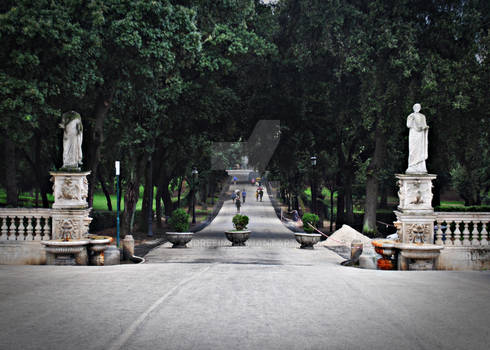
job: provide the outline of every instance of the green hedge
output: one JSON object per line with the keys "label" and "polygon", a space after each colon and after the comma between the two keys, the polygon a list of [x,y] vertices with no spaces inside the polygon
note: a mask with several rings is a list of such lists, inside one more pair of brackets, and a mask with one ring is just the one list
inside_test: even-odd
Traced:
{"label": "green hedge", "polygon": [[438,212],[490,212],[490,206],[486,205],[481,205],[483,206],[447,206],[449,207],[443,206],[439,206],[435,207],[435,211]]}

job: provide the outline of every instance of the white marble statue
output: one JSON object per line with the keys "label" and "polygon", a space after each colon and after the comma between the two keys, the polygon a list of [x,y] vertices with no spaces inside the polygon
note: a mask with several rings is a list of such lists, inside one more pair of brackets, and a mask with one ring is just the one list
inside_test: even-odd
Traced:
{"label": "white marble statue", "polygon": [[427,125],[425,116],[423,114],[419,113],[421,109],[421,105],[417,103],[413,107],[414,113],[410,114],[407,119],[407,126],[409,129],[409,150],[408,167],[406,171],[407,174],[425,174],[427,171],[425,162],[428,157],[428,131],[429,127]]}
{"label": "white marble statue", "polygon": [[68,169],[79,169],[79,167],[82,163],[82,146],[83,128],[80,114],[71,110],[63,115],[61,124],[59,124],[60,128],[64,129],[63,142],[63,168]]}

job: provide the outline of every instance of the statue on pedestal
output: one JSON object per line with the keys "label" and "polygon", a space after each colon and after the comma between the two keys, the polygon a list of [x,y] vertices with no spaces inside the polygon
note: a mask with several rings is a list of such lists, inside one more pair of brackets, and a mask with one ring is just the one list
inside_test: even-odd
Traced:
{"label": "statue on pedestal", "polygon": [[80,114],[74,111],[70,111],[63,115],[61,124],[59,124],[60,128],[64,129],[63,142],[63,164],[62,169],[76,170],[80,170],[80,166],[82,163],[82,148],[83,128]]}
{"label": "statue on pedestal", "polygon": [[406,171],[407,174],[426,174],[427,172],[425,161],[428,157],[428,131],[429,127],[427,125],[425,116],[420,113],[421,105],[417,103],[413,107],[414,113],[410,114],[407,119],[407,127],[410,129],[409,134],[409,150],[408,167]]}

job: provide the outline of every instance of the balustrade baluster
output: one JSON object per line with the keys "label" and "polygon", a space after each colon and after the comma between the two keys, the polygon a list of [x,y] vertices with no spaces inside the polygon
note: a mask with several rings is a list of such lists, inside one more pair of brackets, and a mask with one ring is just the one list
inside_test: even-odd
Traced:
{"label": "balustrade baluster", "polygon": [[25,240],[25,226],[23,222],[24,220],[24,216],[22,215],[18,217],[19,219],[19,224],[17,230],[18,233],[17,240]]}
{"label": "balustrade baluster", "polygon": [[454,239],[453,244],[456,246],[462,246],[461,235],[460,226],[461,222],[459,221],[455,221],[455,229],[453,233],[454,235]]}
{"label": "balustrade baluster", "polygon": [[436,220],[437,230],[435,234],[436,238],[435,240],[435,244],[439,245],[443,245],[444,243],[443,239],[442,238],[443,234],[442,227],[443,222],[437,222]]}
{"label": "balustrade baluster", "polygon": [[16,234],[16,230],[15,219],[17,218],[15,215],[10,217],[10,223],[8,231],[9,233],[9,240],[17,240]]}
{"label": "balustrade baluster", "polygon": [[49,221],[50,216],[43,216],[45,223],[43,230],[43,235],[42,240],[50,240],[51,238],[51,227]]}
{"label": "balustrade baluster", "polygon": [[39,241],[42,239],[41,232],[42,234],[41,217],[42,216],[37,215],[35,216],[34,217],[36,221],[36,224],[34,229],[35,231],[34,240]]}
{"label": "balustrade baluster", "polygon": [[7,216],[1,216],[0,219],[2,222],[1,229],[1,233],[0,240],[3,241],[8,240],[8,234],[7,236],[8,228],[6,224],[7,218]]}
{"label": "balustrade baluster", "polygon": [[465,246],[468,246],[472,244],[473,243],[469,240],[470,236],[469,225],[470,222],[466,220],[463,221],[464,228],[462,233],[463,235],[463,240],[462,244]]}
{"label": "balustrade baluster", "polygon": [[26,230],[27,236],[26,234],[25,240],[30,241],[34,240],[33,239],[33,237],[32,232],[33,234],[32,218],[33,217],[29,216],[27,218],[27,225]]}
{"label": "balustrade baluster", "polygon": [[481,245],[489,245],[488,232],[486,229],[487,224],[488,223],[483,220],[482,221],[482,226],[481,235],[482,239],[481,241]]}

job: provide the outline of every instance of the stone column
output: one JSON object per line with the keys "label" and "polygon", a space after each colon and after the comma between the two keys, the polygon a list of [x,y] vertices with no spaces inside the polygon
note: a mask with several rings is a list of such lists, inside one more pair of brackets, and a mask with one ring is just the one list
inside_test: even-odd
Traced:
{"label": "stone column", "polygon": [[398,180],[399,192],[398,190],[399,202],[398,209],[395,213],[398,221],[394,224],[398,228],[399,239],[401,243],[423,243],[434,244],[434,228],[435,214],[431,203],[433,195],[432,192],[432,181],[438,176],[431,174],[396,174]]}

